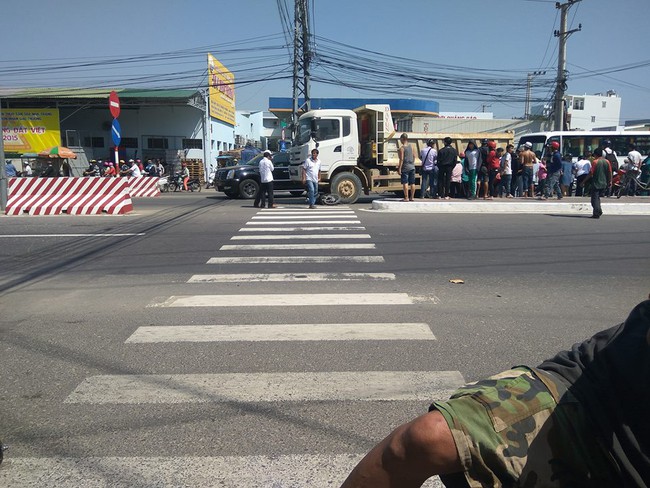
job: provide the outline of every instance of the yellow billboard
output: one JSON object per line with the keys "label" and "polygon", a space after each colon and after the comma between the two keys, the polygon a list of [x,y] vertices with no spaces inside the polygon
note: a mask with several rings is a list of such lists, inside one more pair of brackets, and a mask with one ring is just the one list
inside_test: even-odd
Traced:
{"label": "yellow billboard", "polygon": [[231,125],[235,126],[235,94],[234,75],[219,62],[215,57],[208,53],[208,74],[209,92],[210,116],[223,121]]}
{"label": "yellow billboard", "polygon": [[22,109],[12,108],[10,109],[2,109],[1,115],[2,121],[2,131],[5,153],[37,153],[41,151],[61,144],[59,117],[59,109]]}

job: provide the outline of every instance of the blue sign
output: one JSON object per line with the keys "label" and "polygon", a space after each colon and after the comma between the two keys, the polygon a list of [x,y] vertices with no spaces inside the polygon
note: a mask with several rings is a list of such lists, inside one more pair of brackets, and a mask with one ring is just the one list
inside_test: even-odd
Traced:
{"label": "blue sign", "polygon": [[119,145],[121,141],[121,128],[118,119],[114,119],[112,125],[111,133],[112,135],[112,139],[115,146],[119,146]]}

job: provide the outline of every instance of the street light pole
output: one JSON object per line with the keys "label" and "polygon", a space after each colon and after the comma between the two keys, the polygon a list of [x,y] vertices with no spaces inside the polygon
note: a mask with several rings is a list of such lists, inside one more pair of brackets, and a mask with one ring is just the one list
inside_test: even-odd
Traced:
{"label": "street light pole", "polygon": [[531,113],[531,106],[530,108],[531,101],[532,81],[534,76],[541,76],[546,74],[546,71],[535,71],[531,73],[528,73],[527,78],[527,86],[526,93],[525,110],[524,119],[529,120]]}

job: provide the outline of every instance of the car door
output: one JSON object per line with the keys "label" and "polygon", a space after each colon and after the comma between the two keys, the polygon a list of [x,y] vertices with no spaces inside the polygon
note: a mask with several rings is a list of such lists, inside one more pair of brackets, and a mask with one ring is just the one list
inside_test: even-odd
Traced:
{"label": "car door", "polygon": [[290,180],[289,171],[289,153],[281,152],[273,155],[273,163],[274,169],[273,173],[274,183],[274,189],[287,189],[292,188],[296,185]]}

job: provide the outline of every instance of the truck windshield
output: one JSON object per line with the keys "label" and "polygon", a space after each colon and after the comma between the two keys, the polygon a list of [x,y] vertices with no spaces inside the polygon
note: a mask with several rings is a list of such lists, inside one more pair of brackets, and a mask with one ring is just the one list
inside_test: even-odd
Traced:
{"label": "truck windshield", "polygon": [[300,145],[308,143],[311,137],[311,133],[313,118],[305,118],[300,120],[299,121],[297,136],[297,144]]}
{"label": "truck windshield", "polygon": [[297,140],[298,145],[307,144],[313,135],[314,140],[318,142],[337,138],[341,137],[340,132],[341,123],[339,119],[307,118],[299,120]]}

